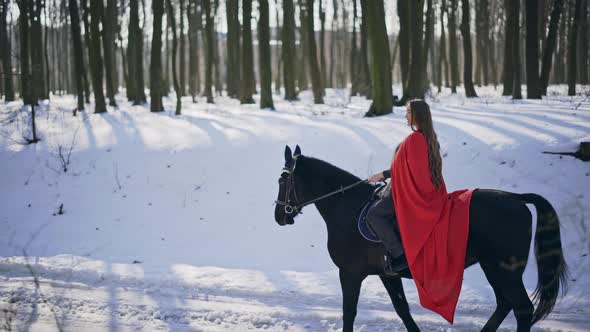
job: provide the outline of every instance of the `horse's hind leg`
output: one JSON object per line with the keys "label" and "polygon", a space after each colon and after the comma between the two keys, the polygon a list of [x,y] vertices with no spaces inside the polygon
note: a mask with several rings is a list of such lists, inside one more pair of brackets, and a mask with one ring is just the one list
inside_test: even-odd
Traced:
{"label": "horse's hind leg", "polygon": [[397,277],[392,277],[388,276],[380,275],[380,277],[390,297],[394,307],[398,315],[402,320],[405,326],[408,331],[420,331],[418,327],[412,317],[409,308],[405,295],[401,278]]}
{"label": "horse's hind leg", "polygon": [[357,307],[361,285],[366,276],[367,275],[360,275],[344,271],[345,270],[339,269],[339,274],[343,297],[343,332],[352,332],[354,322],[357,312]]}
{"label": "horse's hind leg", "polygon": [[526,332],[530,331],[534,307],[528,296],[527,292],[522,281],[522,273],[516,278],[512,279],[509,285],[505,288],[503,293],[504,295],[512,305],[517,322],[517,332]]}
{"label": "horse's hind leg", "polygon": [[483,326],[482,332],[496,331],[501,324],[504,320],[512,308],[509,301],[505,297],[502,292],[501,286],[502,287],[499,268],[495,267],[495,265],[489,264],[480,263],[480,265],[485,274],[488,281],[493,289],[496,299],[497,305],[496,309],[484,327]]}

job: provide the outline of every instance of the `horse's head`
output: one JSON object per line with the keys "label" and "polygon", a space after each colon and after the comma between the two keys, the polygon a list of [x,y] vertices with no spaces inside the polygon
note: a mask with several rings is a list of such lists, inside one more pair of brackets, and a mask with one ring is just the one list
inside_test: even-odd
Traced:
{"label": "horse's head", "polygon": [[275,212],[275,221],[281,226],[294,223],[294,219],[300,212],[300,207],[298,206],[300,203],[296,188],[296,171],[297,161],[301,154],[300,146],[296,146],[294,154],[292,154],[291,150],[287,145],[285,148],[285,163],[279,179],[279,190],[278,197],[276,201]]}

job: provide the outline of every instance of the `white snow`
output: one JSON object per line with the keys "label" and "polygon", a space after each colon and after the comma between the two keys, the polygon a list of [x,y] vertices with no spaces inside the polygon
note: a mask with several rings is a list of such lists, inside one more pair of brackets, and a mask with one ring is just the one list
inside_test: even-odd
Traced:
{"label": "white snow", "polygon": [[[91,106],[73,118],[74,96],[56,96],[37,109],[37,125],[41,142],[31,145],[19,144],[30,135],[28,112],[22,112],[22,102],[0,103],[0,325],[3,329],[11,316],[12,329],[42,331],[129,331],[133,330],[216,331],[336,331],[341,329],[341,297],[338,273],[326,250],[326,228],[314,207],[307,207],[292,226],[278,227],[273,215],[285,145],[300,145],[303,154],[320,158],[364,178],[389,166],[394,147],[411,131],[405,124],[405,109],[396,107],[393,114],[376,118],[363,118],[371,102],[356,96],[349,101],[346,90],[327,90],[326,105],[313,105],[310,91],[301,92],[301,101],[289,103],[274,95],[276,111],[260,110],[257,105],[242,105],[226,97],[217,97],[215,105],[183,99],[183,116],[173,116],[175,99],[165,98],[166,113],[149,113],[149,105],[131,106],[122,93],[117,100],[119,107],[101,115],[93,113]],[[549,96],[541,100],[514,100],[500,96],[501,88],[477,88],[480,98],[470,99],[446,91],[428,97],[444,158],[444,176],[449,190],[480,187],[519,192],[535,192],[547,198],[558,212],[562,225],[562,243],[571,274],[569,293],[560,299],[552,314],[533,328],[538,331],[586,331],[590,329],[590,217],[590,164],[567,156],[546,155],[541,151],[575,151],[580,141],[590,141],[590,100],[587,96],[565,97],[565,86],[551,86]],[[454,325],[420,306],[413,281],[403,280],[414,318],[423,331],[473,331],[481,329],[496,307],[493,293],[478,265],[467,269]],[[357,331],[404,330],[378,277],[368,277],[363,285],[355,327]],[[538,280],[532,255],[525,273],[525,285],[531,294]],[[511,313],[500,329],[511,332],[517,325]],[[67,172],[63,171],[59,155],[60,146],[65,160],[71,147]]]}

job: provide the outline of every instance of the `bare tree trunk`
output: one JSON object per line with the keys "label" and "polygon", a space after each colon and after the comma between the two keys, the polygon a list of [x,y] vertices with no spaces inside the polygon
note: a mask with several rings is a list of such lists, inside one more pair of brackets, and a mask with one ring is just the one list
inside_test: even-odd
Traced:
{"label": "bare tree trunk", "polygon": [[321,80],[325,86],[327,79],[327,72],[325,54],[325,28],[326,14],[325,9],[323,6],[323,0],[319,0],[319,5],[320,27],[320,58]]}
{"label": "bare tree trunk", "polygon": [[578,36],[577,47],[578,53],[577,58],[578,62],[577,64],[579,76],[578,80],[580,84],[589,84],[589,72],[588,74],[589,64],[588,66],[590,60],[588,56],[589,46],[589,41],[588,39],[589,35],[588,14],[589,0],[582,0],[579,25],[578,32]]}
{"label": "bare tree trunk", "polygon": [[102,19],[102,36],[103,46],[104,62],[106,78],[106,88],[110,106],[117,106],[115,99],[115,91],[113,70],[114,62],[113,51],[115,47],[113,35],[113,22],[117,17],[112,17],[112,7],[114,7],[116,13],[116,0],[107,0],[106,15],[104,12],[104,8],[101,1],[99,8]]}
{"label": "bare tree trunk", "polygon": [[450,86],[449,77],[449,65],[447,57],[447,52],[445,30],[444,15],[446,12],[446,0],[441,0],[440,16],[441,34],[440,40],[439,63],[438,70],[439,72],[437,85],[438,87],[438,92],[441,92],[443,78],[443,74],[445,78],[445,86],[448,87]]}
{"label": "bare tree trunk", "polygon": [[568,59],[567,58],[568,66],[568,95],[573,97],[576,93],[576,85],[577,65],[577,58],[576,60],[577,53],[576,49],[577,45],[578,33],[578,28],[580,20],[582,0],[575,0],[575,5],[573,21],[569,32],[569,36]]}
{"label": "bare tree trunk", "polygon": [[283,72],[284,72],[283,76],[285,91],[285,99],[291,101],[298,100],[295,83],[296,77],[295,58],[296,54],[295,39],[295,16],[293,0],[283,0],[283,19],[282,42]]}
{"label": "bare tree trunk", "polygon": [[323,104],[323,97],[325,94],[321,77],[321,70],[320,70],[317,58],[317,51],[315,39],[313,22],[314,18],[313,13],[313,4],[314,0],[306,0],[306,6],[305,10],[307,10],[306,17],[306,24],[307,26],[305,30],[308,38],[308,54],[307,54],[310,73],[312,81],[312,86],[314,97],[314,104]]}
{"label": "bare tree trunk", "polygon": [[6,102],[13,101],[15,98],[12,71],[12,59],[11,36],[7,29],[7,16],[9,9],[9,0],[0,0],[0,44],[4,45],[0,52],[0,56],[2,60],[2,66],[4,75],[3,79],[4,85],[4,97]]}
{"label": "bare tree trunk", "polygon": [[180,38],[179,63],[179,80],[180,96],[186,96],[186,60],[185,56],[186,50],[186,44],[184,24],[185,20],[185,0],[179,0],[180,27],[179,40]]}
{"label": "bare tree trunk", "polygon": [[539,83],[541,92],[542,95],[546,95],[549,78],[550,70],[552,66],[552,62],[553,54],[555,51],[557,39],[557,32],[559,24],[560,15],[562,7],[562,0],[554,0],[553,7],[549,23],[549,29],[547,37],[545,43],[545,47],[543,52],[543,56],[540,79]]}
{"label": "bare tree trunk", "polygon": [[236,98],[240,98],[240,34],[239,11],[239,0],[228,0],[226,3],[226,13],[228,30],[227,37],[227,91],[229,97]]}
{"label": "bare tree trunk", "polygon": [[[211,10],[211,0],[203,0],[203,6],[205,17],[205,36],[204,41],[206,44],[205,52],[206,50],[205,59],[205,89],[204,93],[206,97],[208,103],[214,103],[212,88],[213,88],[213,68],[214,47],[217,47],[214,43],[214,15]],[[243,10],[246,11],[246,8]]]}
{"label": "bare tree trunk", "polygon": [[481,5],[482,21],[482,38],[483,42],[482,57],[481,56],[482,63],[483,85],[486,86],[489,84],[489,60],[490,48],[493,47],[490,38],[490,28],[489,21],[490,13],[488,0],[481,0]]}
{"label": "bare tree trunk", "polygon": [[569,16],[569,8],[567,0],[562,7],[563,13],[563,17],[560,21],[559,34],[558,48],[555,59],[555,64],[552,69],[553,73],[549,76],[552,77],[551,82],[559,84],[565,82],[565,78],[566,66],[565,64],[567,44],[567,36],[566,32],[568,28]]}
{"label": "bare tree trunk", "polygon": [[410,99],[415,98],[424,98],[424,76],[423,78],[425,64],[423,62],[424,58],[423,31],[423,16],[424,0],[415,0],[410,3],[411,31],[411,41],[410,49],[411,55],[410,70],[408,80],[408,96]]}
{"label": "bare tree trunk", "polygon": [[527,99],[541,99],[541,90],[539,84],[539,67],[538,63],[539,59],[539,48],[538,25],[538,0],[526,0],[526,59],[527,91]]}
{"label": "bare tree trunk", "polygon": [[[429,88],[431,82],[428,78],[427,74],[428,56],[429,52],[433,51],[434,48],[432,44],[434,41],[434,16],[433,5],[432,0],[427,0],[426,2],[427,6],[425,26],[424,25],[425,34],[424,38],[423,55],[423,61],[422,59],[423,68],[422,81],[423,91],[427,91]],[[433,69],[434,54],[432,52],[431,57],[431,68]],[[435,71],[431,69],[431,75],[435,75]]]}
{"label": "bare tree trunk", "polygon": [[254,73],[252,41],[251,22],[252,0],[243,0],[242,19],[243,28],[242,41],[242,63],[241,68],[242,72],[241,79],[242,84],[240,91],[241,95],[240,100],[241,104],[253,104],[255,102],[252,96],[252,87],[250,86],[253,79]]}
{"label": "bare tree trunk", "polygon": [[90,41],[89,54],[93,54],[90,58],[90,64],[94,95],[95,99],[95,113],[101,113],[106,112],[106,107],[103,89],[103,62],[101,52],[101,38],[99,28],[99,23],[101,19],[101,13],[100,9],[102,6],[102,0],[90,0],[90,9],[89,13],[91,18],[90,22]]}
{"label": "bare tree trunk", "polygon": [[271,65],[272,63],[270,49],[269,9],[268,6],[268,0],[259,0],[258,38],[259,52],[259,67],[261,91],[260,104],[261,109],[267,108],[274,109],[274,106],[272,98],[272,80]]}
{"label": "bare tree trunk", "polygon": [[[188,15],[189,25],[189,87],[193,102],[196,102],[196,96],[200,94],[200,81],[199,58],[199,32],[201,25],[201,13],[199,5],[200,0],[189,0],[189,6],[187,11]],[[235,82],[236,86],[239,82]]]}
{"label": "bare tree trunk", "polygon": [[329,62],[330,66],[328,73],[328,79],[326,82],[326,87],[335,88],[334,80],[334,76],[335,72],[334,70],[337,66],[335,57],[336,47],[336,43],[340,34],[340,31],[338,31],[338,0],[333,0],[333,10],[332,23],[330,37],[330,58]]}
{"label": "bare tree trunk", "polygon": [[372,99],[372,91],[370,71],[368,63],[368,38],[369,40],[368,31],[368,20],[365,14],[367,11],[367,0],[360,0],[362,12],[361,23],[361,41],[359,56],[357,59],[359,68],[359,72],[358,73],[360,81],[359,90],[360,94],[365,96],[369,99]]}
{"label": "bare tree trunk", "polygon": [[176,27],[174,11],[170,0],[166,0],[167,12],[167,21],[169,24],[172,34],[172,68],[173,84],[176,95],[176,106],[175,115],[181,115],[181,91],[178,78],[177,71],[177,58],[178,42],[176,32]]}
{"label": "bare tree trunk", "polygon": [[451,89],[452,93],[456,93],[456,87],[460,84],[459,79],[458,47],[457,35],[456,18],[456,14],[458,5],[457,0],[450,0],[450,5],[448,15],[449,42],[450,57],[451,79]]}
{"label": "bare tree trunk", "polygon": [[77,110],[84,110],[84,97],[83,82],[84,63],[80,28],[79,19],[79,12],[77,2],[76,0],[69,0],[69,10],[71,23],[73,46],[74,52],[75,78],[77,93]]}
{"label": "bare tree trunk", "polygon": [[[36,0],[30,2],[29,6],[30,20],[30,35],[29,40],[30,44],[31,74],[35,79],[30,82],[32,85],[32,94],[33,102],[47,98],[45,88],[46,80],[43,61],[44,57],[42,35],[41,12],[44,6],[44,0]],[[67,58],[67,52],[63,55]]]}
{"label": "bare tree trunk", "polygon": [[151,112],[159,112],[164,111],[162,96],[164,82],[162,72],[162,18],[164,10],[164,0],[152,0],[153,24],[153,35],[151,49],[150,78],[150,86]]}
{"label": "bare tree trunk", "polygon": [[513,40],[516,37],[511,34],[515,31],[514,25],[516,24],[515,20],[513,4],[514,0],[504,0],[506,16],[505,31],[504,59],[503,66],[503,91],[502,95],[507,96],[512,94],[514,83],[514,71],[515,66],[514,61],[514,52],[513,48],[515,44]]}
{"label": "bare tree trunk", "polygon": [[308,62],[307,58],[308,50],[308,35],[306,32],[306,26],[305,22],[307,22],[306,14],[306,10],[304,10],[306,0],[298,0],[299,6],[299,19],[300,23],[299,34],[300,48],[299,46],[300,55],[299,62],[297,83],[299,91],[307,90],[309,86],[308,71]]}
{"label": "bare tree trunk", "polygon": [[353,0],[353,22],[352,37],[350,49],[350,59],[349,70],[351,74],[351,90],[350,92],[351,96],[357,95],[359,91],[359,84],[360,86],[359,78],[357,74],[357,59],[358,55],[357,44],[357,33],[356,29],[357,23],[356,23],[358,15],[357,14],[357,0]]}
{"label": "bare tree trunk", "polygon": [[513,99],[522,99],[521,88],[521,71],[520,48],[520,22],[520,1],[514,1],[510,7],[511,14],[513,18],[514,23],[512,27],[512,31],[510,33],[512,37],[511,39],[513,55],[514,62],[513,65],[514,77],[512,95]]}
{"label": "bare tree trunk", "polygon": [[462,34],[463,43],[464,65],[464,82],[465,92],[467,97],[477,97],[474,87],[472,77],[472,52],[470,30],[470,17],[469,0],[462,0],[462,20],[460,29]]}
{"label": "bare tree trunk", "polygon": [[138,105],[146,102],[146,98],[144,90],[143,67],[143,30],[139,24],[139,17],[138,0],[130,0],[130,17],[128,31],[128,45],[127,50],[128,70],[127,93],[128,100],[133,102],[134,105]]}
{"label": "bare tree trunk", "polygon": [[402,86],[403,94],[401,102],[404,103],[409,98],[410,94],[408,86],[410,67],[410,32],[411,28],[410,24],[410,2],[403,0],[398,0],[397,5],[397,13],[399,18],[400,28],[399,33],[400,49],[399,47],[400,55],[400,69],[402,81]]}
{"label": "bare tree trunk", "polygon": [[[275,93],[280,95],[281,91],[282,71],[282,59],[281,52],[282,46],[277,43],[276,48],[275,56],[276,60],[276,65],[275,88]],[[279,5],[278,0],[275,0],[275,8],[276,28],[276,32],[274,37],[277,41],[281,38],[282,32],[282,28],[280,20],[279,9]]]}
{"label": "bare tree trunk", "polygon": [[[49,100],[50,90],[50,86],[51,80],[49,63],[48,52],[48,33],[47,29],[49,28],[49,20],[47,14],[47,9],[45,5],[43,5],[43,8],[45,20],[45,25],[43,25],[43,35],[44,39],[43,44],[43,55],[45,75],[44,98]],[[67,46],[70,47],[70,45]],[[70,69],[71,72],[71,66]]]}
{"label": "bare tree trunk", "polygon": [[372,92],[373,100],[369,110],[365,116],[376,116],[391,113],[393,105],[389,46],[385,21],[385,13],[383,0],[372,0],[366,2],[366,11],[363,11],[363,17],[367,17],[368,27],[368,35],[370,36],[371,54],[372,59],[371,64]]}

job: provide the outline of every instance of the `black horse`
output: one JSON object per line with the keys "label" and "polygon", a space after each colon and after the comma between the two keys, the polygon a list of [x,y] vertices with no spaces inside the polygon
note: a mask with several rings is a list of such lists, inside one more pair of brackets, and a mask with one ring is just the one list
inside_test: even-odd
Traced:
{"label": "black horse", "polygon": [[[484,331],[495,331],[512,309],[518,323],[518,331],[529,331],[533,324],[546,316],[552,311],[561,288],[563,293],[566,285],[567,269],[561,245],[559,223],[556,212],[547,200],[536,194],[519,194],[495,190],[478,189],[474,192],[471,201],[469,231],[465,268],[479,262],[495,294],[497,305],[496,310],[483,328]],[[289,147],[285,148],[285,164],[279,180],[279,190],[274,220],[280,225],[292,224],[304,205],[312,200],[325,221],[328,233],[328,249],[331,258],[338,268],[343,297],[343,330],[352,332],[361,284],[368,275],[379,275],[393,303],[395,309],[408,331],[420,331],[411,315],[400,278],[383,275],[382,257],[385,249],[381,244],[369,241],[362,237],[358,230],[356,216],[362,204],[372,193],[376,186],[366,183],[359,183],[359,178],[326,162],[314,158],[303,156],[298,145],[293,156]],[[538,215],[535,236],[535,254],[538,270],[538,283],[534,297],[537,306],[536,311],[523,284],[522,277],[527,262],[532,234],[532,216],[526,203],[534,203]],[[322,198],[325,194],[340,190],[338,194]],[[409,271],[403,271],[402,277],[411,278]],[[358,184],[350,188],[341,189],[352,184]]]}

